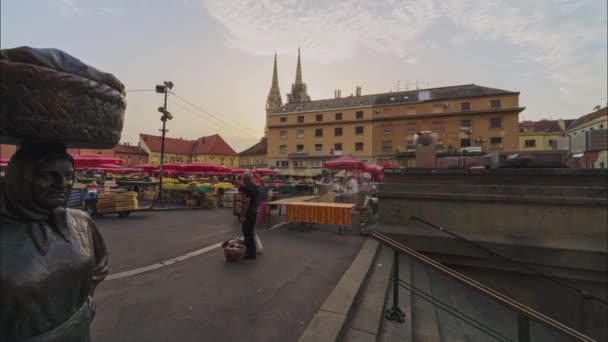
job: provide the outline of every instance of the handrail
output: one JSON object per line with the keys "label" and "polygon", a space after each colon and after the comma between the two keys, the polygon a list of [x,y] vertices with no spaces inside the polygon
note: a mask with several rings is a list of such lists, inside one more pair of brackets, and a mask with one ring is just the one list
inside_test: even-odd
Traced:
{"label": "handrail", "polygon": [[587,342],[597,342],[597,341],[553,319],[488,287],[451,269],[432,259],[408,247],[403,245],[379,232],[371,230],[369,234],[370,237],[400,253],[405,255],[459,282],[464,285],[477,291],[483,295],[507,307],[532,320],[576,341]]}
{"label": "handrail", "polygon": [[417,221],[465,242],[469,245],[482,250],[500,258],[510,263],[525,269],[539,276],[578,293],[587,299],[591,299],[608,306],[608,302],[589,293],[565,283],[553,277],[536,270],[535,269],[524,264],[511,259],[486,247],[465,238],[442,227],[436,225],[420,218],[416,216],[411,216],[410,220]]}

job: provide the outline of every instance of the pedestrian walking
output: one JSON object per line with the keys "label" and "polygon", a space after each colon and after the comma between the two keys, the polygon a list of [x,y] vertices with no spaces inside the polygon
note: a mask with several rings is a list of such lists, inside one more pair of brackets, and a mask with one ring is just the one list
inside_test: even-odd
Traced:
{"label": "pedestrian walking", "polygon": [[256,259],[256,246],[254,238],[254,228],[256,223],[256,219],[258,206],[258,200],[259,194],[257,186],[252,182],[253,178],[253,174],[249,172],[243,173],[243,181],[244,185],[241,189],[243,194],[243,202],[240,219],[246,250],[244,258],[247,259]]}

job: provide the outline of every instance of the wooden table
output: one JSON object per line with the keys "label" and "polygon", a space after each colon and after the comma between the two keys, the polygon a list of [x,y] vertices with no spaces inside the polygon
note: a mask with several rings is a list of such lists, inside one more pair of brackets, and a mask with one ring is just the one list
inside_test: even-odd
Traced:
{"label": "wooden table", "polygon": [[351,226],[351,213],[356,204],[348,203],[330,203],[308,202],[294,202],[287,205],[287,220],[291,222],[301,222],[339,225],[338,234],[342,234],[342,230],[348,230],[348,227]]}
{"label": "wooden table", "polygon": [[[318,202],[318,196],[299,196],[295,197],[287,198],[270,202],[267,203],[268,206],[277,205],[278,205],[278,215],[281,216],[281,210],[282,206],[287,205],[294,203],[312,201],[316,199]],[[268,210],[267,219],[268,217],[268,228],[270,228],[271,224],[270,217],[271,219],[271,210]]]}

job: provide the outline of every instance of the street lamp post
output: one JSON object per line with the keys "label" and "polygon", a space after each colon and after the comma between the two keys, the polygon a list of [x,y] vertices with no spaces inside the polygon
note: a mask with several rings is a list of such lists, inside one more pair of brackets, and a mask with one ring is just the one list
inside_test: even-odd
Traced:
{"label": "street lamp post", "polygon": [[163,186],[163,175],[164,153],[166,129],[166,121],[173,118],[171,113],[167,111],[167,99],[168,93],[172,88],[174,84],[170,81],[164,81],[162,85],[156,85],[156,93],[164,93],[164,103],[163,107],[159,107],[158,111],[164,115],[161,116],[162,126],[161,151],[160,162],[160,166],[159,168],[160,172],[159,193],[161,206],[164,205],[162,190]]}

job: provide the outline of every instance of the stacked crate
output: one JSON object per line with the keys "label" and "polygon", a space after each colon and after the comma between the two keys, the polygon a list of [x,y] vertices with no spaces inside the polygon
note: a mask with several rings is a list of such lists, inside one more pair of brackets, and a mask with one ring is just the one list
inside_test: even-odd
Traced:
{"label": "stacked crate", "polygon": [[370,211],[368,207],[362,206],[358,209],[359,214],[358,215],[358,220],[359,226],[364,226],[369,222],[370,216]]}
{"label": "stacked crate", "polygon": [[116,203],[115,202],[116,194],[112,193],[113,192],[105,191],[107,192],[100,193],[97,200],[96,209],[97,213],[101,214],[115,212],[115,207]]}
{"label": "stacked crate", "polygon": [[149,201],[153,201],[155,199],[156,191],[155,189],[148,189],[150,190],[145,190],[143,193],[143,200]]}
{"label": "stacked crate", "polygon": [[237,193],[235,194],[234,195],[234,205],[233,214],[239,216],[240,216],[242,208],[242,195],[241,193]]}
{"label": "stacked crate", "polygon": [[129,211],[137,209],[138,207],[137,193],[129,191],[129,192],[120,193],[115,195],[115,211]]}

